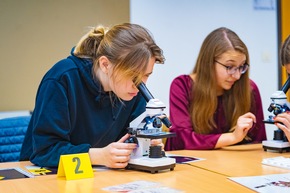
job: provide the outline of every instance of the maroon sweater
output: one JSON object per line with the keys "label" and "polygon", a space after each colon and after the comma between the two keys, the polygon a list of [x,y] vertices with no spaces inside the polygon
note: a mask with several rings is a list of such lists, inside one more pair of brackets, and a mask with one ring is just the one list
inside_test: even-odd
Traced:
{"label": "maroon sweater", "polygon": [[[171,85],[170,90],[170,119],[172,123],[172,127],[170,128],[170,132],[176,133],[177,137],[168,138],[165,145],[165,150],[176,150],[183,149],[194,150],[192,149],[199,150],[214,149],[217,142],[222,133],[227,133],[230,128],[226,126],[226,122],[222,102],[222,96],[218,96],[218,106],[214,118],[217,125],[210,134],[199,134],[195,132],[193,127],[191,121],[190,115],[188,111],[190,96],[191,91],[193,82],[189,75],[181,75],[174,79]],[[256,117],[256,123],[253,128],[250,129],[247,135],[253,140],[247,141],[247,143],[259,143],[266,139],[265,126],[263,122],[264,116],[263,114],[262,103],[259,91],[257,85],[251,80],[252,93],[255,101],[251,104],[256,105],[250,110]],[[245,144],[245,141],[241,142]]]}

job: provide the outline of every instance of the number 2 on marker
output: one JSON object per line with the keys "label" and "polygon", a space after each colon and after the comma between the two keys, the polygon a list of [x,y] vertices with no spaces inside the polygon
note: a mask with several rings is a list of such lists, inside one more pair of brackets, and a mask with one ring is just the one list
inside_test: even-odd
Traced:
{"label": "number 2 on marker", "polygon": [[83,173],[83,170],[79,170],[81,163],[81,161],[79,157],[76,157],[72,158],[73,163],[74,162],[77,162],[75,170],[75,174],[79,174]]}

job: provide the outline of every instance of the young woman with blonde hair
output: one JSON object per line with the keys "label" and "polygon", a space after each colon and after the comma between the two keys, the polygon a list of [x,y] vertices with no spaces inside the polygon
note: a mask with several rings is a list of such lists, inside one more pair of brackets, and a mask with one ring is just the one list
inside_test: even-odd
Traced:
{"label": "young woman with blonde hair", "polygon": [[99,26],[91,29],[80,41],[72,51],[69,57],[58,62],[46,73],[41,82],[37,93],[35,106],[22,148],[20,160],[29,160],[33,163],[40,166],[57,167],[60,156],[66,154],[89,153],[92,165],[104,165],[111,168],[123,168],[127,166],[131,153],[137,144],[123,142],[128,138],[127,129],[130,122],[145,111],[146,101],[138,91],[137,87],[141,82],[145,82],[153,71],[154,63],[164,63],[162,51],[156,44],[148,30],[137,24],[124,23],[110,28]]}

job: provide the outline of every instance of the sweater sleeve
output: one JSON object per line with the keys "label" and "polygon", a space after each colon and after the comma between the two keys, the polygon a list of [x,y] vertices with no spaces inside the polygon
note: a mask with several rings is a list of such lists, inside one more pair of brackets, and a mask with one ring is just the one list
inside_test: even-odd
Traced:
{"label": "sweater sleeve", "polygon": [[67,154],[83,153],[88,152],[91,144],[83,144],[75,145],[70,142],[70,135],[72,123],[73,120],[70,119],[67,94],[64,87],[58,82],[54,80],[47,80],[42,83],[38,92],[36,103],[36,107],[33,113],[32,120],[32,136],[33,150],[30,159],[31,162],[37,165],[50,167],[54,167],[58,166],[60,155]]}
{"label": "sweater sleeve", "polygon": [[253,95],[253,99],[254,99],[252,103],[253,105],[252,109],[252,113],[254,113],[256,117],[256,123],[254,127],[248,132],[248,136],[251,138],[253,143],[259,143],[266,139],[266,136],[265,125],[263,121],[264,119],[263,111],[262,102],[259,90],[256,84],[252,81],[251,82],[252,91]]}
{"label": "sweater sleeve", "polygon": [[188,110],[189,106],[190,95],[192,83],[190,77],[186,75],[182,75],[174,79],[171,85],[170,90],[170,119],[172,123],[172,128],[171,126],[170,131],[176,133],[176,137],[168,138],[165,145],[165,150],[189,149],[189,150],[196,149],[200,150],[205,149],[214,149],[215,146],[221,134],[210,134],[206,135],[195,133],[191,121],[190,115]]}

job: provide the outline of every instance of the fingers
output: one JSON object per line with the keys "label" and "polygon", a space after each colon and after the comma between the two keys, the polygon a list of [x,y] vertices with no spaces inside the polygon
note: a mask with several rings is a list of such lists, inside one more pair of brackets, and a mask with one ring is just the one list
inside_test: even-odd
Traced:
{"label": "fingers", "polygon": [[116,162],[110,166],[107,167],[112,168],[117,168],[115,169],[120,168],[125,168],[128,164],[128,162]]}
{"label": "fingers", "polygon": [[252,119],[252,122],[255,123],[256,123],[256,117],[253,113],[249,112],[241,116],[242,117],[248,119]]}
{"label": "fingers", "polygon": [[279,120],[279,122],[288,123],[289,125],[290,121],[290,115],[287,111],[287,113],[283,113],[279,114],[275,117],[274,118],[275,122],[277,119],[277,123]]}
{"label": "fingers", "polygon": [[287,130],[288,130],[286,126],[280,123],[276,122],[275,125],[279,128],[285,132],[287,132]]}
{"label": "fingers", "polygon": [[130,136],[128,133],[122,137],[118,142],[123,143],[127,140],[125,139],[128,139]]}
{"label": "fingers", "polygon": [[151,139],[151,144],[152,146],[156,146],[157,145],[162,147],[162,150],[164,150],[164,145],[162,141],[162,139],[153,139],[152,141]]}
{"label": "fingers", "polygon": [[[130,136],[129,134],[125,134],[118,142],[111,143],[108,147],[107,145],[107,151],[108,161],[106,164],[107,167],[114,168],[124,168],[128,165],[129,159],[130,161],[132,151],[137,147],[137,144],[133,143],[124,143]],[[151,145],[157,145],[162,146],[162,149],[164,149],[164,144],[162,143],[162,139],[155,139],[151,140]]]}
{"label": "fingers", "polygon": [[109,144],[106,148],[106,155],[107,159],[106,166],[112,168],[124,168],[127,166],[130,159],[130,156],[132,152],[137,146],[137,144],[133,143],[125,143],[126,139],[127,139],[131,136],[129,134],[125,134],[119,141]]}
{"label": "fingers", "polygon": [[130,155],[121,155],[123,156],[119,155],[117,156],[112,156],[112,162],[117,163],[125,163],[129,161],[130,159]]}
{"label": "fingers", "polygon": [[124,143],[114,142],[116,143],[112,143],[105,148],[107,148],[106,153],[107,160],[106,165],[107,167],[114,168],[122,168],[126,167],[130,159],[130,156],[134,148],[135,146],[136,148],[136,144],[128,143]]}
{"label": "fingers", "polygon": [[129,149],[131,150],[136,148],[137,146],[137,144],[135,143],[125,143],[125,142],[130,136],[130,134],[127,134],[125,135],[118,141],[114,143],[112,143],[113,147],[120,149]]}
{"label": "fingers", "polygon": [[127,166],[130,159],[130,156],[114,156],[116,157],[111,157],[111,159],[107,162],[106,166],[110,168],[125,168]]}
{"label": "fingers", "polygon": [[280,123],[276,122],[275,125],[282,130],[285,134],[289,142],[290,138],[290,127],[288,127]]}
{"label": "fingers", "polygon": [[256,122],[256,117],[253,113],[249,112],[239,117],[237,123],[237,127],[244,130],[244,131],[248,132],[248,130],[252,128]]}
{"label": "fingers", "polygon": [[112,152],[110,153],[118,153],[122,155],[127,153],[125,152],[127,152],[131,153],[133,149],[134,150],[137,146],[137,144],[133,143],[125,143],[115,142],[111,144]]}
{"label": "fingers", "polygon": [[276,126],[281,129],[285,132],[287,132],[287,130],[290,130],[290,114],[284,113],[278,115],[274,118],[275,124]]}
{"label": "fingers", "polygon": [[243,131],[247,131],[252,128],[255,122],[255,120],[254,119],[250,117],[251,118],[247,117],[241,117],[243,116],[239,117],[238,121],[237,122],[237,128],[239,128],[243,130]]}
{"label": "fingers", "polygon": [[247,135],[248,131],[252,128],[256,121],[256,119],[255,115],[249,112],[243,115],[238,118],[236,127],[234,133],[234,135],[237,140],[237,141],[241,141]]}
{"label": "fingers", "polygon": [[155,139],[151,140],[151,145],[158,145],[162,144],[162,139]]}

